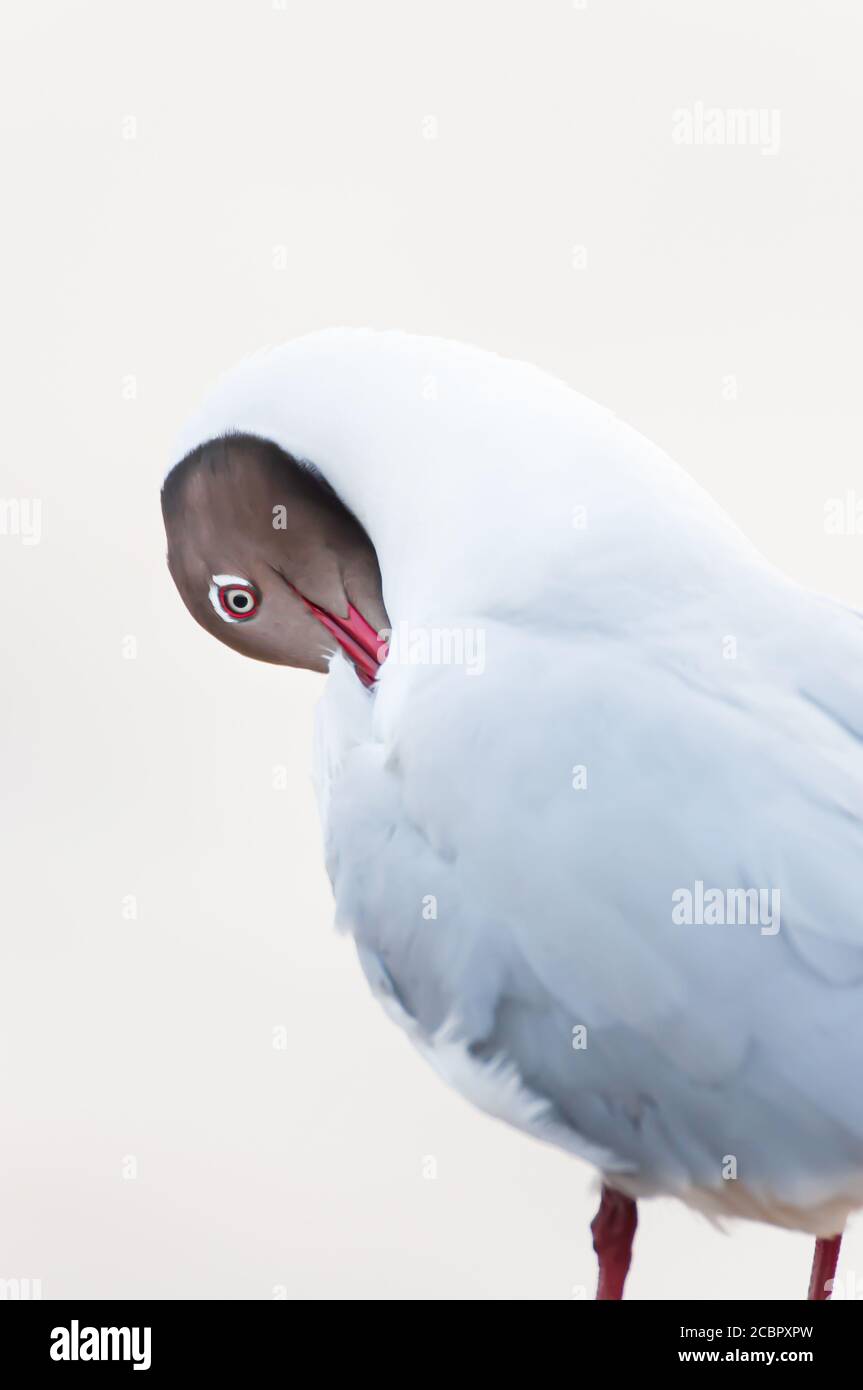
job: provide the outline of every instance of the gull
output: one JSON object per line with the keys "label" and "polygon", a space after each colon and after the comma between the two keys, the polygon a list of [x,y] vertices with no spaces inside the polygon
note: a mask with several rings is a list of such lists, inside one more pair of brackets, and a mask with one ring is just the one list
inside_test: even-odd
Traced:
{"label": "gull", "polygon": [[161,491],[170,571],[188,611],[209,633],[244,656],[327,674],[316,722],[315,779],[338,926],[352,935],[362,970],[379,1002],[441,1077],[485,1111],[594,1165],[602,1193],[593,1228],[600,1300],[622,1298],[641,1199],[671,1195],[713,1219],[744,1217],[816,1236],[809,1297],[830,1297],[844,1224],[863,1197],[863,910],[858,886],[863,858],[863,627],[860,613],[800,587],[767,562],[702,488],[662,451],[601,407],[541,370],[467,346],[394,332],[338,329],[310,335],[252,356],[219,380],[184,428]]}

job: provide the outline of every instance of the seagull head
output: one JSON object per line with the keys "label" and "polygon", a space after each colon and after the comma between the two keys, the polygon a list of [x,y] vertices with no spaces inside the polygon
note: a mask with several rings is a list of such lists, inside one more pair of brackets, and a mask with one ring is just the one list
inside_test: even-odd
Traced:
{"label": "seagull head", "polygon": [[232,649],[257,660],[325,672],[333,651],[341,648],[366,686],[372,685],[387,649],[381,633],[388,628],[376,551],[364,529],[320,474],[267,440],[239,434],[216,438],[195,448],[173,467],[162,488],[162,509],[167,536],[169,569],[185,605],[199,624]]}

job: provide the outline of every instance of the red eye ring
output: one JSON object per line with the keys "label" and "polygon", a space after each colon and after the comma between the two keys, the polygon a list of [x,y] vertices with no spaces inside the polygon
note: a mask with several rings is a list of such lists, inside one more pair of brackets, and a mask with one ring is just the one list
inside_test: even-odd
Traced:
{"label": "red eye ring", "polygon": [[244,621],[254,616],[260,606],[260,597],[256,589],[250,584],[242,584],[233,583],[221,585],[217,591],[218,602],[224,613],[234,621]]}

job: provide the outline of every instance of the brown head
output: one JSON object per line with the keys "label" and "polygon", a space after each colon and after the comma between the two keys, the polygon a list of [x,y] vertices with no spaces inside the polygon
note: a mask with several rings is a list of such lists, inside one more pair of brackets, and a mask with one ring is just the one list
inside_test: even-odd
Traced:
{"label": "brown head", "polygon": [[164,481],[162,507],[168,542],[168,567],[191,616],[217,638],[240,653],[264,661],[326,672],[329,654],[339,645],[354,663],[361,678],[370,685],[386,650],[378,633],[388,628],[377,557],[368,535],[321,476],[269,442],[245,435],[231,435],[203,444],[179,462]]}

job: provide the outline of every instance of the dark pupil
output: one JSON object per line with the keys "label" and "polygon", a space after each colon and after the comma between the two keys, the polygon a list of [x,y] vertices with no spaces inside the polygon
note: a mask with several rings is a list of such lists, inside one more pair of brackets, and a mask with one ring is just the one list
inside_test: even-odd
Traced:
{"label": "dark pupil", "polygon": [[248,595],[242,593],[232,596],[232,603],[235,608],[240,610],[244,610],[250,605],[250,599]]}

